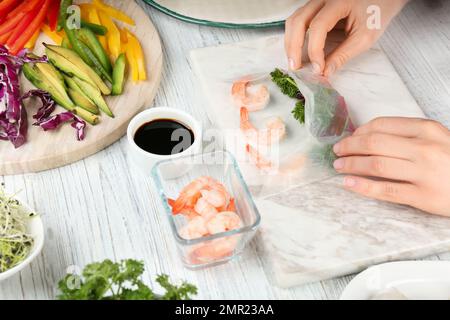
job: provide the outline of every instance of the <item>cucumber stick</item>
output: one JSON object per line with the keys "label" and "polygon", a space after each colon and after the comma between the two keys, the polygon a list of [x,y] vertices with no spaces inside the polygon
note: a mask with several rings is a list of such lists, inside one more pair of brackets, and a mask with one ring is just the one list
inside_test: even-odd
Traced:
{"label": "cucumber stick", "polygon": [[125,79],[126,65],[126,61],[125,54],[121,53],[123,54],[120,54],[115,63],[113,71],[112,94],[113,95],[122,95]]}

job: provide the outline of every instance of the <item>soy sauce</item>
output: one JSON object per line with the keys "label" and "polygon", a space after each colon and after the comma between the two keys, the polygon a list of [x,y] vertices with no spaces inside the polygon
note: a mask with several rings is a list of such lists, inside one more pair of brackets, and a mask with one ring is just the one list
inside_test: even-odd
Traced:
{"label": "soy sauce", "polygon": [[157,119],[144,124],[136,131],[134,138],[135,143],[142,149],[150,153],[160,155],[170,155],[182,152],[191,146],[194,142],[194,134],[192,130],[183,124],[175,120],[169,119]]}

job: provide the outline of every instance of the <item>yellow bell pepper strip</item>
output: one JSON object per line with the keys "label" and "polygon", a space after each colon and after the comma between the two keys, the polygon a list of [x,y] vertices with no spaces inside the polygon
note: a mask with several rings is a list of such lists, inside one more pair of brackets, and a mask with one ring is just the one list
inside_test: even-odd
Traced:
{"label": "yellow bell pepper strip", "polygon": [[40,31],[42,31],[38,29],[30,40],[26,43],[25,48],[26,48],[30,50],[34,49],[36,42],[40,34]]}
{"label": "yellow bell pepper strip", "polygon": [[133,51],[130,45],[128,44],[126,44],[126,48],[125,53],[129,64],[133,82],[138,82],[139,80],[139,69],[137,61],[134,56]]}
{"label": "yellow bell pepper strip", "polygon": [[126,51],[126,44],[128,43],[127,34],[124,28],[122,28],[121,30],[120,28],[121,45],[121,53],[125,53]]}
{"label": "yellow bell pepper strip", "polygon": [[130,71],[130,72],[133,82],[138,82],[139,80],[139,71],[138,64],[134,56],[134,54],[132,48],[128,43],[128,35],[125,29],[121,29],[120,32],[121,33],[122,49],[123,53],[125,53],[128,63]]}
{"label": "yellow bell pepper strip", "polygon": [[55,42],[55,44],[59,45],[61,44],[63,40],[63,36],[59,35],[61,34],[55,31],[51,31],[51,29],[47,24],[43,24],[41,28],[41,29],[44,33],[47,36]]}
{"label": "yellow bell pepper strip", "polygon": [[[90,6],[85,9],[88,13],[88,18],[87,18],[90,23],[98,24],[100,25],[101,24],[99,16],[97,11],[95,7],[91,6]],[[109,53],[107,41],[105,36],[98,36],[98,38],[101,44],[105,50],[106,51]]]}
{"label": "yellow bell pepper strip", "polygon": [[101,0],[93,0],[93,5],[106,14],[110,17],[130,25],[134,26],[135,24],[134,20],[127,15],[123,12],[118,9],[115,8],[106,4]]}
{"label": "yellow bell pepper strip", "polygon": [[80,7],[81,15],[81,19],[85,20],[89,20],[89,10],[90,12],[91,8],[94,8],[91,4],[87,3],[82,3],[77,5]]}
{"label": "yellow bell pepper strip", "polygon": [[142,48],[136,36],[131,32],[125,28],[125,33],[126,31],[128,43],[127,46],[130,47],[133,53],[133,56],[136,61],[138,69],[139,76],[138,77],[139,80],[143,81],[147,80],[147,76],[145,60]]}
{"label": "yellow bell pepper strip", "polygon": [[104,11],[98,11],[100,19],[102,25],[105,26],[108,30],[106,37],[108,44],[108,46],[109,52],[113,59],[111,60],[114,60],[120,55],[121,49],[120,31],[110,17],[103,12]]}

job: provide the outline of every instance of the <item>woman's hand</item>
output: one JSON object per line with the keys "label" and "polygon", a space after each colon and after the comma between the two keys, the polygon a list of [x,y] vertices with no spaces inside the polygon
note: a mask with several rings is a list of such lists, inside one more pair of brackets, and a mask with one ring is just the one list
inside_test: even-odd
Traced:
{"label": "woman's hand", "polygon": [[[338,172],[351,175],[344,178],[344,185],[348,189],[368,197],[412,206],[434,214],[450,216],[450,131],[442,125],[437,122],[429,120],[409,118],[391,118],[387,117],[376,119],[357,129],[353,135],[344,139],[334,146],[334,151],[340,158],[333,165]],[[383,178],[382,180],[361,177]]]}
{"label": "woman's hand", "polygon": [[[309,35],[308,54],[314,71],[328,77],[345,64],[350,59],[369,49],[383,33],[391,21],[401,10],[408,0],[310,0],[306,5],[300,8],[286,21],[285,46],[291,70],[298,70],[302,65],[301,57],[307,31]],[[325,57],[324,48],[327,35],[341,19],[346,19],[345,29],[347,34],[346,40],[335,49],[329,56]],[[380,23],[378,27],[371,25],[371,17],[374,13],[370,12],[369,8],[379,8],[380,17]]]}

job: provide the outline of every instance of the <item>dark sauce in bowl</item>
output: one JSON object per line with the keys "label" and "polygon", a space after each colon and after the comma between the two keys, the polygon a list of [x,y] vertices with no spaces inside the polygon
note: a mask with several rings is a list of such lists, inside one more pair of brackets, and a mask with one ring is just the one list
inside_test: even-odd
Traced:
{"label": "dark sauce in bowl", "polygon": [[157,119],[146,123],[139,127],[134,136],[135,143],[142,149],[150,153],[160,155],[171,155],[183,152],[193,144],[195,139],[193,131],[185,125],[173,119]]}

